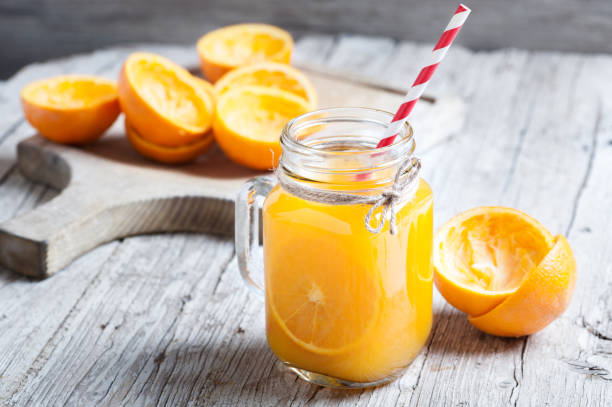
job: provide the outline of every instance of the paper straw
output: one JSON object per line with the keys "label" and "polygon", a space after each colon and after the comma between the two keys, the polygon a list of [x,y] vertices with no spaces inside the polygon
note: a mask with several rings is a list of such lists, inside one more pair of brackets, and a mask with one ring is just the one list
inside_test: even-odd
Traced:
{"label": "paper straw", "polygon": [[390,145],[394,142],[402,126],[406,121],[414,106],[421,96],[433,74],[447,52],[471,11],[469,8],[462,4],[460,4],[445,29],[429,57],[427,63],[421,70],[386,130],[383,137],[376,146],[378,148]]}

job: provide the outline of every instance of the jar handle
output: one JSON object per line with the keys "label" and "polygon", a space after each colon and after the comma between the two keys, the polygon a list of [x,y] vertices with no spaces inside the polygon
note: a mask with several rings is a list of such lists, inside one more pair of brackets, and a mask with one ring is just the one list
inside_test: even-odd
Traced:
{"label": "jar handle", "polygon": [[263,203],[263,200],[272,189],[276,185],[277,181],[275,176],[261,176],[249,180],[243,186],[238,194],[235,206],[235,243],[238,266],[241,276],[250,288],[259,295],[263,297],[264,289],[263,268],[261,263],[261,259],[256,258],[255,254],[260,242],[260,210]]}

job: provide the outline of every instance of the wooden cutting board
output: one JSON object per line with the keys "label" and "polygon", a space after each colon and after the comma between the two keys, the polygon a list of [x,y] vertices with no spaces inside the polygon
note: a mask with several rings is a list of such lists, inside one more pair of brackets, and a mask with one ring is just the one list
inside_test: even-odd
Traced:
{"label": "wooden cutting board", "polygon": [[[17,150],[19,168],[27,178],[63,190],[57,197],[33,210],[0,225],[0,265],[25,275],[43,278],[56,273],[82,254],[103,243],[130,235],[160,232],[188,232],[232,234],[234,227],[234,198],[244,181],[260,174],[234,164],[216,147],[193,163],[181,166],[166,166],[149,161],[137,154],[130,146],[123,133],[123,119],[121,118],[106,135],[93,145],[79,148],[55,144],[35,135],[19,143]],[[347,106],[370,106],[392,111],[401,101],[403,92],[364,82],[358,79],[326,73],[308,72],[319,93],[320,107]],[[457,97],[440,96],[424,100],[418,104],[412,116],[417,142],[417,152],[443,140],[459,130],[463,124],[463,104]]]}

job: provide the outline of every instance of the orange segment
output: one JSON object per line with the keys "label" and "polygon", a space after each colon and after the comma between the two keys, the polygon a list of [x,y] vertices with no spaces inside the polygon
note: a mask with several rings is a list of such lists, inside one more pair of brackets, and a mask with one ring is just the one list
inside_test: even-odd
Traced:
{"label": "orange segment", "polygon": [[229,26],[212,31],[200,38],[197,44],[197,48],[200,58],[203,72],[210,81],[215,82],[228,71],[237,67],[258,62],[269,61],[284,63],[289,63],[293,46],[293,39],[288,32],[272,25],[260,24],[240,24]]}
{"label": "orange segment", "polygon": [[317,105],[317,94],[314,87],[308,78],[300,71],[288,65],[284,64],[269,62],[263,62],[238,68],[228,72],[215,83],[215,88],[219,94],[223,94],[233,87],[246,86],[263,86],[276,88],[290,92],[304,99],[308,102],[310,110],[314,110]]}
{"label": "orange segment", "polygon": [[21,93],[22,106],[26,118],[44,137],[59,143],[77,144],[93,142],[97,139],[113,124],[120,112],[119,104],[117,98],[117,87],[114,81],[92,76],[69,75],[56,77],[34,82],[24,87]]}
{"label": "orange segment", "polygon": [[121,107],[129,121],[142,137],[157,145],[173,147],[192,143],[201,138],[210,129],[214,107],[212,98],[203,86],[186,70],[163,57],[148,53],[134,53],[128,57],[120,74],[118,90]]}
{"label": "orange segment", "polygon": [[148,141],[138,134],[131,124],[126,119],[125,124],[125,129],[127,137],[134,149],[144,156],[156,161],[169,164],[177,164],[190,161],[202,154],[210,148],[214,142],[214,138],[211,132],[195,142],[190,144],[176,147],[165,147],[156,145]]}
{"label": "orange segment", "polygon": [[469,321],[477,328],[490,334],[501,336],[520,336],[532,334],[544,328],[561,315],[570,303],[576,280],[576,263],[571,249],[566,239],[562,236],[557,236],[553,247],[539,265],[529,273],[518,289],[501,304],[482,316],[470,317]]}
{"label": "orange segment", "polygon": [[[327,256],[327,266],[314,269],[309,268],[307,264],[291,263],[291,269],[276,268],[269,271],[266,281],[266,288],[270,309],[275,319],[281,328],[296,344],[309,351],[319,354],[338,354],[359,343],[377,323],[380,305],[380,283],[369,270],[359,270],[359,264],[346,264],[345,257],[335,252],[335,256]],[[291,272],[291,279],[275,274]],[[305,250],[317,253],[313,248]]]}
{"label": "orange segment", "polygon": [[[575,275],[575,263],[569,245],[562,246],[563,255],[559,257],[556,249],[560,242],[568,243],[560,236],[554,237],[536,220],[515,209],[499,207],[479,207],[455,216],[437,232],[434,241],[434,281],[439,291],[447,301],[470,316],[470,321],[481,330],[501,336],[519,336],[533,333],[543,328],[563,312],[573,291]],[[556,272],[566,277],[554,278],[552,273],[542,272],[543,267],[545,271],[556,267]],[[535,303],[549,303],[549,306],[530,307]],[[564,300],[559,301],[552,299],[560,295]],[[551,257],[557,259],[551,262]],[[537,283],[531,282],[535,278]]]}
{"label": "orange segment", "polygon": [[279,139],[284,125],[292,118],[308,111],[308,106],[305,100],[291,93],[277,89],[252,86],[235,88],[220,96],[217,106],[213,127],[216,140],[226,155],[236,162],[254,169],[265,170],[275,167],[281,154]]}

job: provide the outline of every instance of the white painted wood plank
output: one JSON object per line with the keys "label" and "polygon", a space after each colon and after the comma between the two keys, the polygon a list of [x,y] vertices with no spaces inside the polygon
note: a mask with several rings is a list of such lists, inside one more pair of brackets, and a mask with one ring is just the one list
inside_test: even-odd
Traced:
{"label": "white painted wood plank", "polygon": [[[588,159],[585,155],[575,154],[574,144],[591,136],[580,133],[588,122],[591,129],[596,120],[596,100],[580,102],[589,104],[586,118],[581,111],[569,116],[558,112],[566,112],[576,85],[572,78],[576,77],[582,64],[581,58],[570,56],[532,55],[519,70],[503,70],[509,56],[496,52],[496,56],[479,61],[479,65],[491,64],[484,71],[474,72],[481,84],[472,95],[464,137],[457,137],[445,147],[445,152],[441,159],[449,163],[440,186],[434,185],[437,196],[439,220],[443,221],[459,211],[478,205],[503,205],[516,207],[538,218],[555,233],[563,233],[571,211],[572,201],[567,192],[577,189]],[[436,332],[445,346],[453,346],[459,332],[467,336],[458,341],[461,357],[445,350],[437,357],[427,358],[432,368],[438,364],[457,367],[449,371],[426,376],[416,404],[425,401],[438,405],[450,399],[478,405],[498,404],[513,404],[518,396],[523,369],[523,347],[532,339],[502,340],[480,334],[465,322],[465,330],[443,329],[444,325],[437,325]],[[575,173],[564,173],[562,165],[571,165],[576,169]],[[541,362],[539,356],[546,352],[542,349],[533,353],[532,360]],[[554,332],[556,323],[547,329],[534,337]],[[564,116],[562,136],[558,117]],[[446,384],[441,390],[435,387],[440,381]],[[470,372],[471,379],[457,372]],[[521,193],[509,193],[516,188],[521,188]],[[564,400],[559,397],[555,406]],[[559,165],[547,165],[548,161]],[[478,391],[486,387],[487,392]]]}
{"label": "white painted wood plank", "polygon": [[[0,269],[0,296],[2,300],[4,317],[0,319],[0,329],[3,333],[0,339],[0,347],[3,351],[0,360],[0,400],[8,402],[16,395],[16,391],[25,378],[36,373],[40,364],[46,361],[49,342],[55,333],[62,328],[64,319],[95,275],[100,272],[99,268],[119,243],[112,243],[97,250],[78,260],[68,269],[66,274],[52,282],[34,282]],[[5,133],[0,148],[0,173],[4,174],[0,179],[0,215],[4,220],[52,197],[56,194],[43,187],[26,182],[18,171],[9,171],[14,160],[14,147],[19,140],[32,134],[30,126],[22,123]],[[1,107],[3,124],[12,122],[15,116],[21,117],[18,95],[22,86],[31,80],[64,73],[84,71],[103,74],[117,64],[115,51],[106,51],[87,56],[74,57],[51,63],[41,64],[26,68],[0,89],[5,100]],[[71,270],[79,275],[76,280]]]}
{"label": "white painted wood plank", "polygon": [[[576,157],[569,168],[556,168],[559,189],[575,176],[579,177],[578,185],[564,193],[560,191],[548,191],[551,196],[563,197],[573,205],[561,228],[561,233],[566,233],[575,253],[578,266],[578,278],[574,299],[568,311],[548,329],[529,338],[523,359],[522,374],[517,393],[516,405],[609,405],[612,398],[612,304],[612,242],[610,235],[612,228],[610,181],[612,177],[612,117],[609,113],[612,107],[612,97],[605,83],[605,73],[612,69],[612,59],[608,57],[591,57],[582,63],[569,100],[560,100],[564,120],[551,129],[556,140],[561,133]],[[552,202],[549,216],[554,217],[559,205]],[[547,392],[540,391],[544,379]],[[586,160],[585,166],[577,165]]]}
{"label": "white painted wood plank", "polygon": [[327,35],[313,35],[300,38],[295,44],[291,63],[298,66],[317,66],[325,63],[333,51],[336,45],[335,37]]}
{"label": "white painted wood plank", "polygon": [[[173,343],[182,348],[184,338],[176,336],[178,317],[190,316],[189,326],[198,330],[208,330],[199,320],[203,308],[191,308],[192,300],[201,304],[211,300],[218,274],[232,257],[233,249],[231,241],[205,236],[176,235],[172,237],[158,236],[130,238],[125,241],[110,261],[102,269],[103,276],[92,283],[64,324],[65,328],[53,339],[56,343],[53,352],[63,356],[54,358],[43,366],[40,372],[29,385],[38,390],[18,401],[25,404],[43,403],[85,405],[118,404],[133,391],[139,394],[148,378],[162,361],[156,357]],[[61,381],[53,380],[59,371],[71,371],[70,375]],[[206,313],[210,322],[212,314]]]}
{"label": "white painted wood plank", "polygon": [[328,57],[325,63],[326,67],[333,70],[341,70],[347,73],[359,73],[359,75],[377,77],[395,50],[396,42],[389,38],[375,37],[369,37],[354,35],[341,35],[338,39],[333,51]]}
{"label": "white painted wood plank", "polygon": [[[0,277],[9,280],[11,284],[6,284],[0,288],[3,307],[0,329],[3,333],[0,338],[0,346],[2,350],[0,358],[0,403],[10,405],[21,396],[29,395],[37,389],[24,387],[29,377],[38,374],[38,370],[51,356],[54,348],[52,340],[55,335],[65,329],[64,318],[70,313],[78,299],[83,296],[89,284],[101,271],[101,267],[119,244],[112,243],[98,249],[79,259],[60,276],[52,281],[37,282],[2,271]],[[58,372],[58,377],[69,374],[69,372]]]}

